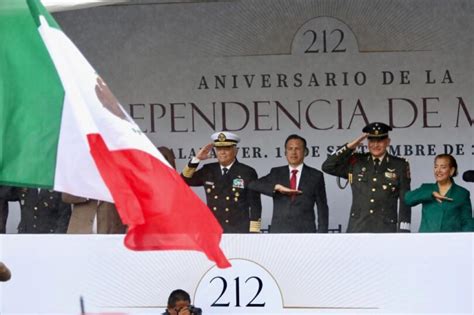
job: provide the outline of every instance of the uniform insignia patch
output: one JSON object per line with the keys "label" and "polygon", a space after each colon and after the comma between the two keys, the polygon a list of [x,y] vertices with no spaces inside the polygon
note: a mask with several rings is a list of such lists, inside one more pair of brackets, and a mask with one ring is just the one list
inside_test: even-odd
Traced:
{"label": "uniform insignia patch", "polygon": [[233,185],[232,187],[238,188],[242,188],[243,190],[244,186],[244,180],[240,178],[237,178],[233,179]]}
{"label": "uniform insignia patch", "polygon": [[208,185],[214,185],[214,182],[207,181],[203,184]]}
{"label": "uniform insignia patch", "polygon": [[397,174],[392,172],[385,172],[385,177],[391,179],[395,179],[397,178]]}
{"label": "uniform insignia patch", "polygon": [[396,169],[393,169],[387,168],[388,171],[393,173],[393,171],[394,173]]}

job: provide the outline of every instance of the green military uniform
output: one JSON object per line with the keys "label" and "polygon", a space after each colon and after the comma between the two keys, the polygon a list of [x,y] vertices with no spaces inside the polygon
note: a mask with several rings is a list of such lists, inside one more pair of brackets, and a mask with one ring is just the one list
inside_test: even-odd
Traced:
{"label": "green military uniform", "polygon": [[[406,160],[386,153],[376,170],[371,154],[356,153],[345,146],[328,157],[322,166],[322,170],[326,173],[348,179],[351,186],[353,199],[347,232],[359,233],[370,232],[387,232],[408,231],[411,220],[411,208],[406,205],[403,200],[405,193],[410,190],[410,182],[409,165]],[[400,207],[397,213],[398,202]]]}

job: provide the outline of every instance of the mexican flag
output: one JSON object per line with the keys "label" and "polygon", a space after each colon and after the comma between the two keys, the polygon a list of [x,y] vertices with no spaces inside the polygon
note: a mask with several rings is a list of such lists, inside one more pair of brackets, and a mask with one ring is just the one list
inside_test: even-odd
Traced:
{"label": "mexican flag", "polygon": [[165,250],[174,249],[202,251],[221,268],[231,266],[219,247],[222,233],[222,228],[204,203],[190,189],[123,109],[106,84],[71,41],[65,35],[51,16],[39,2],[34,0],[0,0],[0,183],[15,186],[43,187],[88,198],[114,202],[124,224],[128,225],[128,232],[125,238],[125,245],[132,250]]}

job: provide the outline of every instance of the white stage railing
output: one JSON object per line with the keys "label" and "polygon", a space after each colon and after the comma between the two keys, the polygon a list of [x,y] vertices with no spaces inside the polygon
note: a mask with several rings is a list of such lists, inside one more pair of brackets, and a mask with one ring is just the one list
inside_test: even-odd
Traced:
{"label": "white stage railing", "polygon": [[34,313],[45,314],[61,313],[80,314],[79,298],[83,297],[86,312],[101,313],[111,312],[160,314],[165,306],[169,292],[180,287],[190,293],[194,304],[202,308],[204,314],[449,314],[473,314],[473,233],[447,234],[334,234],[322,235],[300,234],[225,235],[221,245],[234,267],[225,270],[217,269],[202,253],[186,251],[131,252],[122,245],[123,236],[73,235],[0,235],[0,260],[5,262],[12,270],[12,279],[0,285],[0,314]]}

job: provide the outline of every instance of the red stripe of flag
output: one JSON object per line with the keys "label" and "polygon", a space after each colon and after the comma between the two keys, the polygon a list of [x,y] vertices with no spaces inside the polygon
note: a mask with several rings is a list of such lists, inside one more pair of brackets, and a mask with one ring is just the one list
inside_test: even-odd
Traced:
{"label": "red stripe of flag", "polygon": [[210,260],[214,261],[218,267],[223,268],[231,266],[219,246],[223,230],[209,209],[203,202],[188,186],[177,172],[158,159],[147,153],[136,149],[126,149],[110,151],[100,134],[88,134],[88,141],[92,156],[106,185],[110,191],[123,223],[129,226],[125,241],[125,246],[133,250],[195,250],[204,252]]}

